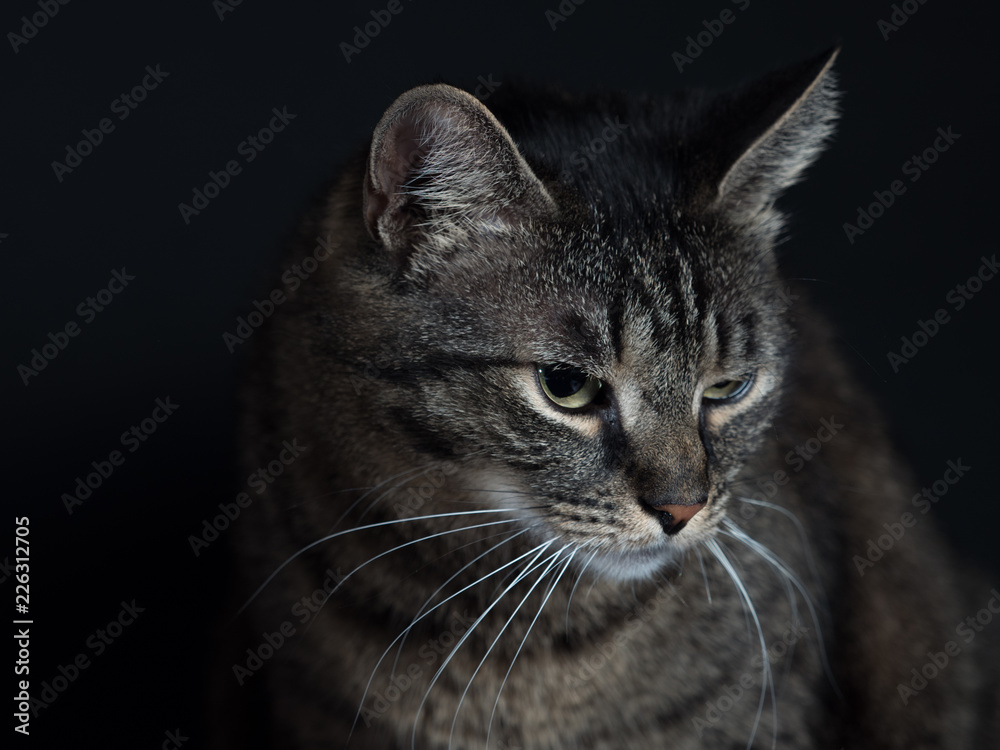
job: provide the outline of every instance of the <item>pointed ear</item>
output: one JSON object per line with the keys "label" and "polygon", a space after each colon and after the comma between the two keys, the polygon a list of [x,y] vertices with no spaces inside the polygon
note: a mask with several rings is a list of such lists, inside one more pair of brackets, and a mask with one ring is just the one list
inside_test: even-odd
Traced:
{"label": "pointed ear", "polygon": [[713,103],[708,114],[711,121],[709,130],[714,132],[713,143],[703,154],[700,171],[707,177],[699,189],[698,202],[710,209],[721,209],[738,221],[752,220],[767,210],[782,192],[801,178],[804,171],[818,156],[832,132],[837,113],[838,94],[831,68],[840,49],[836,48],[805,62],[771,73],[746,87]]}
{"label": "pointed ear", "polygon": [[446,249],[479,233],[494,232],[532,217],[554,213],[555,204],[540,180],[536,177],[501,124],[475,97],[446,84],[417,87],[403,94],[389,108],[374,131],[364,188],[364,217],[370,235],[388,249],[400,264],[418,249]]}

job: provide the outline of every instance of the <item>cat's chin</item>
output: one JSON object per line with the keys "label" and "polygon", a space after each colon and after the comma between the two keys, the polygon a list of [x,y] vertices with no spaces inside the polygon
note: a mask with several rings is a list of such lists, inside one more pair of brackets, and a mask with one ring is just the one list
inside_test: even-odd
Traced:
{"label": "cat's chin", "polygon": [[647,580],[672,568],[680,567],[685,548],[673,543],[638,549],[625,549],[595,554],[588,567],[597,576],[619,582],[627,582]]}
{"label": "cat's chin", "polygon": [[686,555],[700,544],[713,536],[714,524],[702,525],[697,529],[687,529],[670,538],[663,538],[657,542],[642,546],[624,546],[617,549],[601,550],[594,555],[588,566],[596,576],[619,582],[629,582],[646,580],[665,573],[672,569],[680,569]]}

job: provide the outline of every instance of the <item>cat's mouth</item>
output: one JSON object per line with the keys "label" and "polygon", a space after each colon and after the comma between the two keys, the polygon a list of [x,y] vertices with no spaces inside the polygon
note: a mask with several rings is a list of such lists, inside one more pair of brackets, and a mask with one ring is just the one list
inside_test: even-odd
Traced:
{"label": "cat's mouth", "polygon": [[545,512],[546,502],[537,504],[527,499],[538,497],[531,489],[495,470],[470,472],[467,479],[470,485],[481,489],[473,494],[488,507],[508,510],[519,518],[520,524],[534,530],[542,542],[562,543],[578,550],[578,560],[588,560],[587,566],[599,575],[621,581],[645,579],[679,563],[688,552],[710,537],[724,513],[728,494],[723,490],[710,493],[707,502],[668,505],[654,507],[643,504],[634,497],[622,496],[605,523],[597,517],[586,519],[580,517],[577,505],[562,498],[555,500],[551,512]]}
{"label": "cat's mouth", "polygon": [[702,542],[710,538],[724,513],[724,497],[719,497],[692,510],[687,510],[687,516],[669,523],[658,518],[662,529],[647,529],[646,542],[636,538],[625,540],[616,548],[599,549],[594,555],[592,564],[598,573],[619,581],[627,581],[647,578],[658,573],[669,567],[678,566],[687,552],[695,548]]}

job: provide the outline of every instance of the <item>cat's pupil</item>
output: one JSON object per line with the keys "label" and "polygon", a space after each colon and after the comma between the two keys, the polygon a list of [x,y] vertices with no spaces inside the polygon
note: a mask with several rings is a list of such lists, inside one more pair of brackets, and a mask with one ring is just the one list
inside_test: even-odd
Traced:
{"label": "cat's pupil", "polygon": [[747,378],[740,380],[731,380],[721,381],[705,389],[703,396],[706,400],[713,401],[735,400],[746,394],[752,377],[748,375]]}
{"label": "cat's pupil", "polygon": [[580,370],[567,368],[546,367],[541,369],[550,393],[559,398],[565,398],[573,395],[580,391],[586,383],[587,375]]}
{"label": "cat's pupil", "polygon": [[594,403],[602,387],[602,382],[597,378],[571,366],[557,364],[537,367],[538,380],[542,390],[553,403],[563,408],[577,410]]}

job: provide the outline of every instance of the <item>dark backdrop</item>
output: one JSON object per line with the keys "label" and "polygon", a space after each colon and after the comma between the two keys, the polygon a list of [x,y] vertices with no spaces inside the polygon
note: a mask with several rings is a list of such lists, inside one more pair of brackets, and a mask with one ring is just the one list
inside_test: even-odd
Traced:
{"label": "dark backdrop", "polygon": [[[15,515],[31,518],[32,692],[66,672],[64,689],[31,723],[32,740],[46,747],[158,747],[177,729],[192,747],[205,742],[202,710],[210,624],[227,598],[225,538],[195,556],[187,540],[245,481],[234,468],[234,390],[239,354],[230,354],[221,337],[275,284],[279,249],[310,197],[366,139],[386,106],[406,88],[442,78],[471,87],[521,74],[579,88],[594,85],[663,92],[689,86],[723,86],[843,42],[837,67],[844,91],[843,117],[833,146],[783,202],[795,215],[781,258],[837,321],[854,365],[887,410],[898,445],[924,486],[940,479],[950,459],[973,467],[938,505],[933,518],[969,558],[997,569],[995,466],[996,321],[1000,280],[988,281],[959,311],[949,295],[998,250],[993,209],[997,145],[996,11],[984,3],[718,1],[651,8],[632,2],[440,3],[399,1],[400,12],[348,61],[342,49],[386,2],[186,3],[11,1],[0,11],[3,121],[0,236],[4,273],[6,492],[14,507],[0,534],[12,541]],[[941,308],[950,318],[897,373],[886,357]],[[177,208],[233,159],[243,166],[188,224]],[[849,238],[843,227],[898,179],[906,188],[864,233]],[[89,497],[67,509],[63,496],[119,448],[124,459]],[[273,107],[295,116],[251,162],[239,144],[271,122]],[[178,406],[132,453],[119,436],[155,413],[157,398]],[[939,127],[956,135],[914,183],[906,161],[934,146]],[[51,333],[65,344],[35,375],[23,375]],[[728,8],[733,19],[709,45],[687,51],[691,43]],[[3,545],[3,601],[14,597],[13,548]],[[132,599],[144,611],[120,632],[107,626]],[[131,281],[98,295],[123,268]],[[78,314],[78,306],[104,297],[106,308]],[[700,53],[679,69],[673,53]],[[146,82],[130,107],[120,97]],[[89,659],[74,677],[71,665],[78,653]]]}

